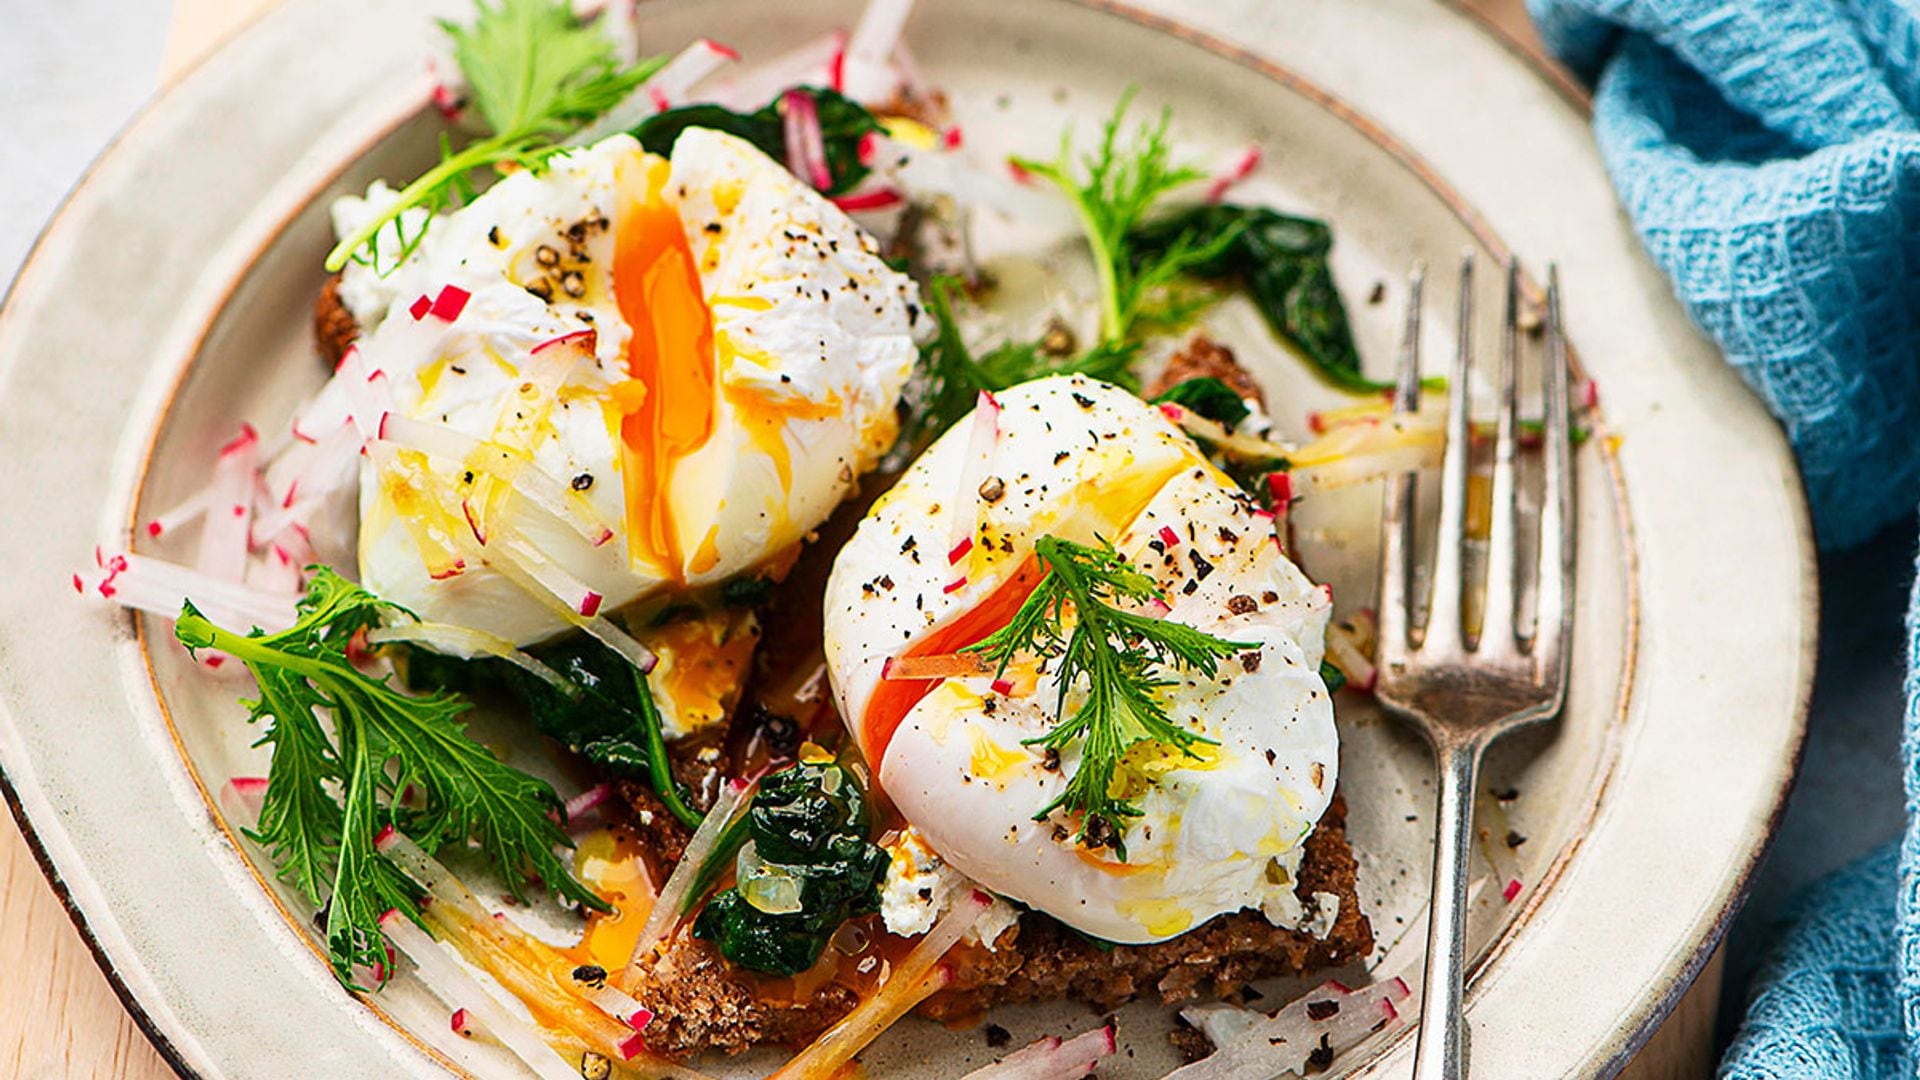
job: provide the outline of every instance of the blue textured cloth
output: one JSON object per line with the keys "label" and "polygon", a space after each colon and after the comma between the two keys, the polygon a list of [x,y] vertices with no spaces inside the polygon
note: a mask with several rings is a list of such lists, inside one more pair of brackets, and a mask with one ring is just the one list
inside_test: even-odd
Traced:
{"label": "blue textured cloth", "polygon": [[1688,310],[1783,422],[1799,457],[1822,545],[1857,544],[1920,500],[1920,199],[1920,4],[1890,0],[1532,0],[1543,37],[1581,73],[1595,79],[1595,133],[1613,180],[1650,253],[1672,279]]}
{"label": "blue textured cloth", "polygon": [[[1914,508],[1920,496],[1920,95],[1920,0],[1528,0],[1543,36],[1560,57],[1594,85],[1595,136],[1618,192],[1644,243],[1694,318],[1781,420],[1797,453],[1823,548],[1850,547]],[[1903,762],[1909,823],[1903,840],[1818,884],[1796,902],[1755,980],[1749,1012],[1720,1069],[1723,1078],[1912,1077],[1920,1065],[1920,594],[1910,598]]]}

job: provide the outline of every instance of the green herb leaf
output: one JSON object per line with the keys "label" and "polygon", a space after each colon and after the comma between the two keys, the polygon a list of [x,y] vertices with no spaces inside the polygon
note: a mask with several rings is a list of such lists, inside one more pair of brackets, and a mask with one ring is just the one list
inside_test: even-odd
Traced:
{"label": "green herb leaf", "polygon": [[1347,684],[1347,678],[1344,671],[1330,661],[1323,659],[1319,668],[1319,673],[1330,694],[1338,693]]}
{"label": "green herb leaf", "polygon": [[1198,414],[1221,424],[1230,431],[1249,415],[1249,407],[1239,394],[1216,377],[1202,376],[1186,380],[1171,387],[1153,400],[1157,403],[1167,402],[1178,404]]}
{"label": "green herb leaf", "polygon": [[[468,704],[449,692],[412,697],[351,665],[345,647],[355,632],[375,626],[390,606],[326,568],[318,568],[293,627],[279,633],[242,635],[214,625],[188,603],[176,623],[176,636],[191,649],[216,648],[244,662],[256,680],[261,696],[249,704],[252,721],[268,725],[262,741],[275,750],[262,815],[253,834],[272,852],[283,878],[318,904],[326,882],[327,933],[332,961],[341,980],[351,982],[354,965],[387,965],[377,919],[390,907],[410,913],[421,890],[372,849],[374,833],[387,824],[400,829],[428,850],[472,838],[517,897],[531,875],[563,897],[600,909],[600,898],[573,880],[553,848],[571,843],[548,815],[563,805],[548,784],[506,765],[467,735],[459,717]],[[331,734],[318,720],[319,711],[331,719]]]}
{"label": "green herb leaf", "polygon": [[1139,319],[1178,320],[1168,308],[1168,293],[1191,268],[1215,261],[1234,243],[1238,227],[1231,224],[1221,231],[1183,230],[1152,250],[1136,248],[1134,234],[1165,195],[1205,175],[1193,167],[1174,162],[1168,136],[1172,113],[1164,109],[1157,123],[1142,124],[1123,139],[1122,128],[1135,91],[1129,87],[1106,124],[1098,147],[1075,163],[1070,131],[1064,136],[1058,157],[1050,163],[1016,157],[1018,166],[1057,185],[1072,202],[1092,252],[1101,296],[1101,342],[1111,347],[1128,342]]}
{"label": "green herb leaf", "polygon": [[326,270],[339,271],[351,258],[375,263],[380,232],[391,227],[401,243],[400,263],[417,248],[427,226],[409,236],[401,227],[401,213],[419,206],[434,214],[472,198],[476,188],[474,173],[491,165],[540,169],[566,136],[618,103],[666,61],[660,56],[623,67],[615,57],[612,41],[599,29],[582,23],[565,0],[500,0],[497,7],[475,0],[475,18],[470,26],[441,21],[477,109],[492,134],[455,152],[443,137],[442,162],[402,189],[394,203],[335,246],[326,259]]}
{"label": "green herb leaf", "polygon": [[[1055,728],[1027,742],[1066,753],[1078,742],[1080,757],[1062,793],[1034,816],[1042,821],[1057,809],[1080,817],[1079,840],[1097,846],[1108,846],[1125,862],[1125,820],[1142,812],[1130,802],[1113,794],[1113,778],[1123,756],[1134,746],[1149,741],[1192,755],[1192,746],[1213,741],[1173,723],[1155,693],[1171,683],[1158,673],[1162,667],[1184,668],[1212,678],[1220,660],[1255,646],[1224,640],[1189,626],[1115,605],[1122,601],[1143,604],[1166,599],[1154,579],[1131,566],[1107,541],[1090,547],[1047,534],[1036,542],[1035,551],[1046,573],[1006,626],[968,649],[981,653],[1002,672],[1017,655],[1036,655],[1045,660],[1059,682]],[[1080,705],[1067,716],[1068,697],[1078,687],[1085,691]]]}
{"label": "green herb leaf", "polygon": [[[695,936],[714,941],[729,961],[757,971],[791,977],[813,966],[833,934],[849,918],[879,910],[879,887],[890,860],[884,850],[867,840],[870,824],[864,793],[851,771],[832,762],[804,762],[769,776],[762,783],[744,820],[757,857],[754,880],[743,881],[713,897],[694,923]],[[774,881],[797,910],[766,911],[763,890]]]}
{"label": "green herb leaf", "polygon": [[649,687],[625,659],[590,637],[578,636],[531,652],[574,687],[570,694],[520,667],[496,659],[454,660],[418,648],[410,651],[405,671],[411,687],[450,690],[495,689],[514,697],[525,707],[537,731],[612,772],[648,777],[670,812],[687,826],[696,828],[701,816],[690,808],[668,770],[660,718]]}
{"label": "green herb leaf", "polygon": [[1181,271],[1209,281],[1237,281],[1242,285],[1272,331],[1297,349],[1331,385],[1356,393],[1377,392],[1389,386],[1364,377],[1344,304],[1335,285],[1329,262],[1333,234],[1325,223],[1260,207],[1216,204],[1197,206],[1135,226],[1130,238],[1134,257],[1148,263],[1184,249],[1191,251],[1192,236],[1227,235],[1231,240],[1205,258],[1190,260]]}
{"label": "green herb leaf", "polygon": [[[742,114],[715,104],[690,105],[669,109],[649,117],[631,132],[648,151],[667,156],[680,134],[690,127],[708,128],[733,134],[755,145],[776,161],[786,162],[785,130],[781,103],[784,93],[757,111]],[[803,88],[815,98],[824,140],[826,162],[834,183],[823,193],[836,196],[851,190],[869,175],[869,168],[861,162],[859,146],[866,135],[881,131],[879,123],[869,111],[836,91],[822,88]]]}

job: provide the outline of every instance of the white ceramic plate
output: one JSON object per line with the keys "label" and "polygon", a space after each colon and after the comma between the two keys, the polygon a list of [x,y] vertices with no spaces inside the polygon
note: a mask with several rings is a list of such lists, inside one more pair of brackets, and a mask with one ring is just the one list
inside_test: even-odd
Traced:
{"label": "white ceramic plate", "polygon": [[[1579,454],[1581,554],[1575,681],[1563,721],[1497,751],[1487,782],[1523,792],[1509,812],[1528,889],[1513,906],[1483,892],[1474,917],[1480,967],[1468,997],[1476,1076],[1589,1075],[1618,1067],[1685,988],[1737,907],[1792,777],[1811,672],[1813,585],[1807,524],[1789,454],[1772,423],[1690,327],[1634,244],[1593,155],[1577,95],[1524,67],[1462,15],[1424,0],[1108,3],[926,0],[908,37],[934,81],[948,88],[975,153],[1046,152],[1069,117],[1086,131],[1130,81],[1174,108],[1182,141],[1196,156],[1257,140],[1269,163],[1245,195],[1331,219],[1341,277],[1370,367],[1388,367],[1404,268],[1420,256],[1444,266],[1462,249],[1561,261],[1574,343],[1605,395],[1605,430]],[[448,1035],[441,1007],[405,984],[364,1003],[337,987],[304,929],[304,914],[206,796],[227,776],[261,771],[231,683],[208,679],[184,662],[165,630],[75,599],[67,579],[96,543],[125,545],[133,520],[196,484],[193,471],[240,418],[275,425],[322,377],[307,337],[329,197],[379,175],[411,175],[431,155],[437,120],[423,110],[432,11],[376,0],[290,0],[165,95],[120,138],[54,221],[0,314],[0,546],[13,560],[0,592],[0,753],[10,804],[123,998],[175,1067],[209,1076],[511,1074],[510,1062]],[[1418,971],[1431,785],[1419,743],[1348,695],[1342,699],[1343,773],[1365,904],[1376,928],[1375,972]],[[642,9],[648,46],[667,50],[703,33],[759,56],[852,17],[856,4],[661,0]],[[1306,561],[1351,607],[1370,591],[1371,490],[1305,508]],[[868,1056],[875,1076],[953,1076],[990,1058],[978,1034],[910,1022]],[[1284,428],[1329,399],[1271,344],[1243,306],[1213,316],[1266,382]],[[1157,1076],[1170,1065],[1164,1009],[1139,1005],[1121,1013],[1129,1050],[1106,1073]],[[995,1014],[1020,1037],[1086,1026],[1084,1009],[1050,1005]],[[1412,1041],[1400,1036],[1342,1063],[1368,1075],[1406,1073]],[[1451,323],[1437,304],[1427,320],[1429,357],[1444,356]],[[1365,302],[1374,282],[1386,282],[1386,304]]]}

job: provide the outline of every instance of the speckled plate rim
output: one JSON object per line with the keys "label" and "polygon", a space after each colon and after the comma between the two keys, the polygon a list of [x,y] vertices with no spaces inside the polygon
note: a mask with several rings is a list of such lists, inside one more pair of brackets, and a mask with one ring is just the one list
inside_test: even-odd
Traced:
{"label": "speckled plate rim", "polygon": [[[1468,225],[1497,251],[1501,246],[1489,227],[1470,206],[1453,194],[1435,173],[1381,131],[1335,98],[1277,65],[1239,47],[1182,26],[1150,12],[1121,3],[1098,0],[1078,0],[1086,6],[1107,11],[1173,34],[1229,59],[1246,64],[1320,100],[1377,143],[1391,150],[1447,199]],[[75,901],[31,822],[11,779],[0,773],[10,808],[27,837],[36,857],[118,993],[140,1025],[174,1067],[186,1073],[190,1068],[180,1051],[145,1008],[119,974],[107,950],[92,931],[82,906]],[[1613,1056],[1612,1065],[1617,1065],[1639,1045],[1703,963],[1745,891],[1747,880],[1761,853],[1756,851],[1730,892],[1727,903],[1687,964],[1678,972],[1680,976],[1650,1009],[1644,1011],[1639,1023]],[[1811,564],[1810,541],[1802,508],[1798,530],[1806,563]],[[144,112],[102,157],[110,156],[119,144],[137,133],[145,116]],[[1782,784],[1772,815],[1777,818],[1787,785]],[[1563,866],[1571,852],[1561,854],[1549,876]],[[1619,475],[1615,470],[1616,497],[1624,512],[1624,496],[1618,491]],[[1799,713],[1804,714],[1806,695],[1803,685]],[[58,227],[62,216],[57,214],[48,231]],[[1810,632],[1802,645],[1811,649]],[[1556,81],[1556,88],[1565,94],[1565,86]],[[1523,922],[1536,904],[1521,916]],[[164,99],[149,109],[163,107]],[[1799,739],[1794,739],[1797,759]],[[1630,528],[1623,516],[1622,528]],[[1540,890],[1542,897],[1551,890]],[[76,195],[88,182],[84,180]],[[1812,613],[1808,608],[1809,628]],[[1628,546],[1630,556],[1635,548]]]}

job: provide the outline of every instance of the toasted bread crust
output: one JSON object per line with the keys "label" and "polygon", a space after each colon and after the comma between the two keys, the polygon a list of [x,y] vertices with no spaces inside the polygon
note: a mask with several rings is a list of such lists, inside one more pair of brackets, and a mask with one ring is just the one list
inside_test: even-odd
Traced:
{"label": "toasted bread crust", "polygon": [[314,309],[314,330],[315,340],[322,356],[330,366],[337,366],[347,350],[360,335],[360,326],[340,297],[341,275],[335,274],[326,281],[316,299]]}
{"label": "toasted bread crust", "polygon": [[1264,404],[1264,397],[1258,384],[1239,363],[1230,349],[1217,343],[1202,333],[1196,333],[1143,388],[1142,396],[1150,401],[1180,383],[1194,378],[1211,377],[1218,379],[1240,396]]}
{"label": "toasted bread crust", "polygon": [[[1301,973],[1362,959],[1372,947],[1372,929],[1357,900],[1355,881],[1357,867],[1344,831],[1345,804],[1337,795],[1306,845],[1297,892],[1303,899],[1315,891],[1340,896],[1340,911],[1326,939],[1272,925],[1253,910],[1223,916],[1172,940],[1148,945],[1102,947],[1043,914],[1024,913],[1016,930],[1001,938],[993,952],[975,948],[953,964],[956,982],[921,1006],[921,1014],[950,1023],[977,1019],[996,1005],[1068,997],[1108,1010],[1136,998],[1153,996],[1164,1002],[1223,997],[1265,977]],[[858,1001],[855,991],[830,980],[802,994],[784,979],[779,993],[765,993],[763,981],[725,961],[711,944],[683,934],[627,990],[656,1014],[646,1033],[650,1049],[675,1058],[712,1050],[733,1054],[760,1044],[799,1045],[809,1041],[848,1013]]]}

